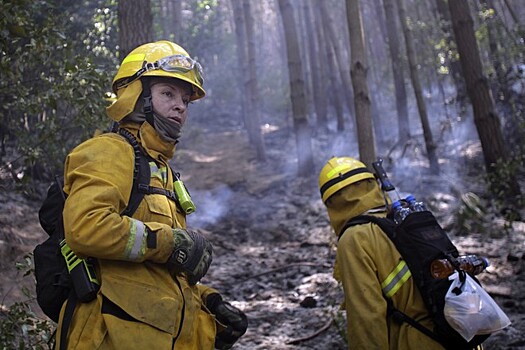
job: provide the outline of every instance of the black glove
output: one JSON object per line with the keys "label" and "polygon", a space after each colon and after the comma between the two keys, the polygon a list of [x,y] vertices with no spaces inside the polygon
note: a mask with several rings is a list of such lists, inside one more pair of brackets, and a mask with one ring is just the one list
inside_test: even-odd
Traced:
{"label": "black glove", "polygon": [[169,268],[186,272],[188,276],[188,281],[190,285],[195,285],[207,272],[212,260],[212,247],[211,243],[198,233],[190,230],[182,229],[172,229],[175,245],[172,253],[167,262]]}
{"label": "black glove", "polygon": [[226,326],[225,329],[217,333],[215,341],[215,348],[221,350],[230,349],[239,338],[246,333],[248,322],[246,315],[240,310],[222,299],[221,295],[217,293],[212,293],[206,299],[206,306],[215,316],[219,322]]}

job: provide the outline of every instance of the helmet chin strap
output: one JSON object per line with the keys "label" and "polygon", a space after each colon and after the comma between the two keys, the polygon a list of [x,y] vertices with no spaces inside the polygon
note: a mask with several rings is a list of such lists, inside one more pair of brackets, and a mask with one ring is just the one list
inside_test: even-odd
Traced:
{"label": "helmet chin strap", "polygon": [[153,112],[152,99],[151,93],[150,86],[149,82],[144,79],[142,83],[143,83],[143,109],[146,119],[147,122],[153,127],[155,127]]}

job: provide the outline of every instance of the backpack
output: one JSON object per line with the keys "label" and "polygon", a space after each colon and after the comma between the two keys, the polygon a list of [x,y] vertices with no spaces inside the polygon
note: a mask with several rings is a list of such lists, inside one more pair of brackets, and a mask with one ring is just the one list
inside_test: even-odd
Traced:
{"label": "backpack", "polygon": [[[77,298],[66,262],[61,250],[60,244],[64,239],[64,232],[62,216],[66,195],[63,191],[63,178],[58,176],[49,188],[46,196],[39,211],[39,219],[41,226],[49,236],[44,242],[36,246],[33,252],[35,269],[37,301],[42,310],[51,320],[58,322],[60,311],[64,302],[68,299],[74,300],[71,304],[75,303]],[[132,190],[128,204],[122,215],[130,216],[135,212],[147,191],[150,179],[150,169],[147,157],[132,134],[123,128],[118,131],[132,146],[135,154],[135,161]],[[87,297],[78,299],[83,302],[87,302],[95,298],[96,290]]]}
{"label": "backpack", "polygon": [[367,215],[357,216],[346,223],[339,236],[339,239],[348,227],[371,222],[379,226],[394,244],[407,264],[415,284],[422,295],[425,304],[434,322],[434,329],[428,329],[409,316],[394,308],[391,299],[385,296],[388,304],[388,314],[398,323],[406,322],[433,339],[440,343],[447,349],[461,350],[466,349],[472,349],[487,339],[490,335],[476,335],[469,343],[449,325],[444,315],[445,296],[452,282],[446,278],[442,279],[435,279],[431,274],[431,262],[436,259],[453,259],[459,256],[458,250],[451,241],[434,216],[430,211],[411,212],[399,225],[388,217],[384,218]]}

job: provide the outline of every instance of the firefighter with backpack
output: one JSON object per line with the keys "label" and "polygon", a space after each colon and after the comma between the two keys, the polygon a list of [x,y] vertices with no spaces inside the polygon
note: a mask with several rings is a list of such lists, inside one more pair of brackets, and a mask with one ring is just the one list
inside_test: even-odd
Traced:
{"label": "firefighter with backpack", "polygon": [[402,322],[391,313],[393,309],[409,316],[420,325],[430,330],[434,329],[433,319],[428,311],[423,298],[412,277],[405,261],[392,241],[379,226],[369,220],[353,225],[348,225],[350,220],[365,215],[381,218],[386,218],[391,201],[387,194],[383,192],[374,175],[362,162],[350,157],[332,157],[323,167],[319,176],[319,184],[322,200],[326,207],[331,225],[338,238],[334,275],[335,279],[342,283],[345,296],[344,302],[347,318],[347,337],[349,349],[444,349],[443,345],[407,322]]}
{"label": "firefighter with backpack", "polygon": [[[218,291],[198,283],[208,270],[212,260],[212,246],[206,237],[186,227],[185,215],[193,211],[191,200],[168,163],[172,157],[188,112],[190,102],[204,97],[203,76],[200,64],[178,45],[167,40],[140,45],[125,57],[113,81],[113,89],[117,96],[116,100],[106,111],[117,126],[114,132],[103,134],[81,143],[66,158],[64,174],[64,191],[67,196],[63,212],[65,239],[70,254],[92,262],[94,275],[85,282],[94,284],[94,300],[77,302],[72,315],[67,315],[67,301],[62,308],[58,327],[57,348],[78,349],[214,349],[229,349],[247,329],[247,319],[243,312],[222,299]],[[142,157],[148,160],[149,168],[148,184],[137,184],[138,160]],[[127,212],[132,198],[138,190],[143,195],[136,208]],[[61,325],[69,323],[65,330]]]}

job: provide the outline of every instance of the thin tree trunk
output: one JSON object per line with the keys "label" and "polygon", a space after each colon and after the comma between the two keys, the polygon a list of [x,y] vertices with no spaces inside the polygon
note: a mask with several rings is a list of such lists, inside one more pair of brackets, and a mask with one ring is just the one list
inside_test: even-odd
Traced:
{"label": "thin tree trunk", "polygon": [[171,26],[173,38],[174,41],[183,45],[185,44],[185,39],[183,35],[182,26],[182,0],[169,0],[170,6],[171,11],[173,15],[171,22]]}
{"label": "thin tree trunk", "polygon": [[410,132],[408,114],[407,96],[405,84],[404,69],[402,56],[400,52],[398,36],[399,31],[396,22],[396,18],[399,16],[394,15],[396,12],[394,0],[383,0],[383,4],[385,13],[388,38],[388,44],[391,60],[394,84],[396,100],[396,106],[398,125],[398,141],[401,142],[410,139]]}
{"label": "thin tree trunk", "polygon": [[418,71],[418,65],[413,46],[413,41],[410,29],[408,27],[404,2],[404,0],[399,0],[399,7],[398,7],[400,22],[401,20],[404,35],[407,54],[410,70],[410,74],[418,109],[423,131],[428,159],[431,172],[435,174],[439,173],[439,167],[436,155],[436,146],[434,142],[429,122],[425,103],[420,82]]}
{"label": "thin tree trunk", "polygon": [[[466,96],[466,89],[460,62],[456,59],[447,54],[446,59],[447,64],[456,89],[456,98],[463,106]],[[450,14],[446,0],[436,0],[436,6],[441,25],[441,31],[443,32],[446,43],[446,47],[450,48],[456,45],[455,44],[452,33],[450,17]]]}
{"label": "thin tree trunk", "polygon": [[331,91],[330,95],[332,96],[333,101],[333,105],[336,113],[337,127],[337,131],[344,131],[344,114],[343,105],[342,94],[340,93],[342,89],[342,83],[340,78],[340,74],[341,70],[338,65],[335,52],[335,38],[329,35],[329,39],[326,44],[328,51],[329,64]]}
{"label": "thin tree trunk", "polygon": [[239,74],[238,77],[239,81],[243,81],[242,87],[239,92],[241,104],[241,113],[246,131],[250,130],[250,118],[248,118],[247,110],[248,100],[248,95],[244,93],[244,80],[248,75],[247,60],[246,29],[243,8],[243,4],[238,0],[231,0],[232,7],[235,20],[235,33],[237,58],[239,70],[237,70]]}
{"label": "thin tree trunk", "polygon": [[[322,30],[323,36],[321,43],[322,46],[320,51],[321,57],[321,61],[325,62],[323,75],[326,79],[326,91],[329,91],[325,95],[329,101],[330,105],[334,108],[337,122],[337,130],[340,131],[344,129],[344,118],[340,93],[341,87],[339,82],[340,70],[337,64],[337,60],[335,56],[335,37],[330,34],[330,19],[325,7],[322,3],[318,5],[318,10],[320,10],[320,30]],[[325,123],[324,130],[328,129],[327,118],[323,121],[319,121]]]}
{"label": "thin tree trunk", "polygon": [[302,65],[295,22],[293,15],[293,11],[290,0],[280,0],[278,1],[283,23],[288,61],[290,88],[290,95],[292,106],[297,151],[298,155],[298,176],[303,177],[309,176],[313,174],[313,159],[311,141],[311,133],[306,116],[305,105],[304,81],[302,77]]}
{"label": "thin tree trunk", "polygon": [[346,9],[349,34],[351,49],[351,73],[354,96],[354,101],[356,117],[357,133],[360,160],[370,167],[372,163],[376,160],[375,144],[372,123],[370,100],[367,79],[367,69],[366,52],[364,44],[364,36],[361,17],[358,0],[346,0]]}
{"label": "thin tree trunk", "polygon": [[315,27],[317,26],[312,15],[312,9],[309,5],[305,10],[305,24],[307,35],[310,40],[308,47],[308,55],[310,59],[310,65],[312,93],[312,107],[311,113],[316,115],[314,120],[318,120],[320,114],[326,113],[326,106],[322,109],[322,94],[314,93],[314,86],[318,89],[324,87],[318,84],[324,84],[324,81],[322,81],[319,69],[319,62],[318,53],[320,44],[317,39]]}
{"label": "thin tree trunk", "polygon": [[[483,74],[481,61],[473,27],[473,20],[470,14],[470,9],[467,2],[461,1],[448,1],[456,41],[467,88],[467,92],[472,104],[475,123],[480,140],[484,156],[486,168],[489,174],[498,174],[499,169],[498,165],[504,165],[508,160],[500,125],[500,120],[495,110],[494,103],[487,79]],[[511,173],[505,184],[499,183],[502,179],[498,176],[493,176],[492,189],[495,195],[502,190],[509,194],[507,198],[511,203],[514,197],[521,192],[514,173]]]}
{"label": "thin tree trunk", "polygon": [[[334,11],[329,12],[328,3],[325,1],[320,1],[320,8],[322,16],[325,19],[324,24],[329,38],[334,49],[336,64],[338,69],[335,73],[339,76],[341,88],[339,99],[341,102],[341,107],[344,113],[345,106],[351,116],[350,121],[350,129],[352,126],[352,106],[350,102],[353,100],[351,77],[348,62],[343,56],[345,52],[346,48],[341,45],[341,35],[340,31],[336,31],[335,26],[334,28],[335,19],[330,16],[330,14],[334,15]],[[338,116],[337,130],[342,132],[345,128],[344,114],[341,121]],[[345,23],[340,24],[344,27]]]}
{"label": "thin tree trunk", "polygon": [[254,21],[249,0],[244,0],[243,6],[246,28],[246,33],[248,53],[248,79],[245,84],[249,102],[247,111],[250,111],[248,118],[252,119],[249,124],[250,129],[248,131],[252,145],[256,150],[258,161],[266,161],[266,153],[264,143],[261,132],[260,123],[260,107],[258,104],[258,87],[256,69],[256,54],[254,28]]}
{"label": "thin tree trunk", "polygon": [[[319,64],[314,69],[318,71],[318,77],[319,79],[315,85],[314,85],[317,91],[329,91],[329,83],[326,78],[329,75],[327,66],[328,58],[326,48],[326,36],[321,17],[314,16],[315,20],[315,24],[314,28],[316,35],[317,47],[317,51],[316,53]],[[321,130],[327,130],[328,99],[326,94],[316,93],[315,99],[317,108],[317,127]],[[316,2],[316,13],[320,14],[320,4]]]}
{"label": "thin tree trunk", "polygon": [[181,33],[182,31],[182,5],[180,0],[162,0],[161,4],[163,23],[163,30],[164,38],[171,40],[179,44],[184,46]]}

